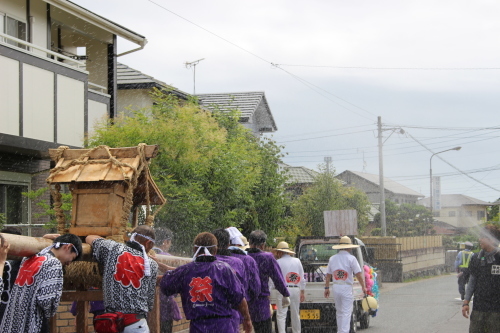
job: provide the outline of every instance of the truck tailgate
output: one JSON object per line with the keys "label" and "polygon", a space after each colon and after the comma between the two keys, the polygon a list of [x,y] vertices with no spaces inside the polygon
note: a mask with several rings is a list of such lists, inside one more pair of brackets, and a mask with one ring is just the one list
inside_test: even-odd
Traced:
{"label": "truck tailgate", "polygon": [[[324,297],[324,290],[325,282],[308,282],[305,289],[305,299],[304,303],[334,303],[332,293],[328,299]],[[364,297],[361,286],[360,286],[359,282],[355,281],[353,286],[353,290],[354,300],[359,300]],[[270,299],[272,304],[277,304],[277,297],[279,293],[276,289],[272,289]]]}

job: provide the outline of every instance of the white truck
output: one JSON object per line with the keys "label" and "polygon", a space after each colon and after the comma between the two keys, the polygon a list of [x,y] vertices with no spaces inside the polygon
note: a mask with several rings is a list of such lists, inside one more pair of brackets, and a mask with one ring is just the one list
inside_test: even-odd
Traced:
{"label": "white truck", "polygon": [[[331,249],[333,245],[338,244],[340,236],[332,236],[330,237],[298,237],[296,243],[296,257],[300,259],[304,268],[305,277],[307,281],[305,292],[305,302],[300,304],[300,312],[302,332],[332,332],[336,327],[335,305],[332,295],[328,299],[324,297],[324,292],[326,269],[329,259],[332,255],[336,254],[338,250]],[[361,303],[364,297],[361,286],[357,280],[353,285],[354,295],[354,301],[350,332],[356,332],[358,327],[364,329],[369,327],[371,314],[374,314],[363,310]],[[353,243],[361,247],[352,249],[352,253],[357,259],[362,269],[364,264],[368,263],[368,253],[363,243],[355,237],[351,237]],[[276,304],[276,290],[272,290],[271,295],[271,303]],[[290,327],[290,321],[287,317],[287,327]]]}

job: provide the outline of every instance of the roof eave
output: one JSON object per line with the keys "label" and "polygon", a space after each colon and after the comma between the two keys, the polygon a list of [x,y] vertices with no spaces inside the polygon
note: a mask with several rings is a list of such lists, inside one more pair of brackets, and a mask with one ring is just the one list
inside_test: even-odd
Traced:
{"label": "roof eave", "polygon": [[67,0],[42,0],[47,3],[57,7],[73,15],[91,23],[98,27],[132,42],[138,45],[142,48],[147,44],[147,39],[143,36],[111,21]]}

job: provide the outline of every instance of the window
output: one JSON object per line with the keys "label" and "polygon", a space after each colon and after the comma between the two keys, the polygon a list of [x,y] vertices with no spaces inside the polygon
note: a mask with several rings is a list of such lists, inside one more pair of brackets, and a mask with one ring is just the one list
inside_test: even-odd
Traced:
{"label": "window", "polygon": [[[13,37],[26,41],[27,35],[27,27],[26,23],[18,20],[2,13],[0,13],[0,32],[4,33]],[[16,46],[20,48],[26,49],[26,46],[12,41],[10,40],[5,41],[9,44]]]}
{"label": "window", "polygon": [[477,211],[477,220],[481,220],[485,218],[485,211]]}
{"label": "window", "polygon": [[28,191],[28,186],[26,185],[4,184],[0,184],[0,213],[5,215],[7,224],[24,224],[28,223],[28,198],[25,197],[20,193]]}
{"label": "window", "polygon": [[456,212],[454,211],[449,211],[448,214],[449,217],[455,217],[456,216]]}

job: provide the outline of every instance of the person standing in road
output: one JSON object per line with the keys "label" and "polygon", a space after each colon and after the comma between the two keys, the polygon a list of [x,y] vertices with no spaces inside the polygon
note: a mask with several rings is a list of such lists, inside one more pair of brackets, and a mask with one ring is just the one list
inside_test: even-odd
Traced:
{"label": "person standing in road", "polygon": [[458,274],[458,287],[460,295],[462,300],[464,300],[466,284],[468,283],[469,279],[469,270],[468,265],[469,267],[470,260],[473,254],[472,249],[474,245],[470,242],[464,242],[465,249],[458,253],[455,262],[455,269]]}
{"label": "person standing in road", "polygon": [[[248,288],[249,281],[247,278],[246,270],[242,260],[232,255],[232,252],[228,249],[230,241],[230,235],[228,231],[224,229],[220,228],[213,231],[212,233],[215,237],[217,241],[217,253],[215,257],[219,260],[227,263],[234,271],[238,279],[243,287],[244,296],[248,303],[248,298],[246,292]],[[235,309],[233,309],[233,317],[232,319],[235,330],[235,332],[239,332],[240,319],[239,312]]]}
{"label": "person standing in road", "polygon": [[470,304],[473,295],[473,308],[470,314],[470,320],[469,333],[500,332],[500,251],[498,247],[500,238],[500,229],[492,225],[485,227],[480,236],[479,241],[482,250],[472,256],[469,266],[470,277],[462,307],[462,313],[465,318],[469,318]]}
{"label": "person standing in road", "polygon": [[261,230],[255,230],[249,236],[249,241],[250,247],[247,252],[256,262],[259,269],[259,276],[261,284],[261,291],[259,296],[249,302],[249,307],[250,313],[254,327],[255,333],[272,333],[272,323],[269,298],[270,294],[269,287],[269,279],[271,279],[279,293],[283,294],[282,306],[287,307],[290,302],[289,298],[290,294],[286,285],[279,266],[272,253],[263,251],[268,236]]}
{"label": "person standing in road", "polygon": [[216,258],[217,248],[217,240],[213,234],[206,232],[197,235],[193,241],[194,261],[167,272],[160,281],[160,290],[167,296],[180,293],[185,314],[190,323],[189,333],[236,333],[233,321],[233,309],[238,309],[243,319],[243,325],[245,333],[251,333],[252,329],[251,320],[244,294],[244,290],[233,269],[226,263]]}
{"label": "person standing in road", "polygon": [[[96,261],[103,266],[103,296],[106,313],[101,316],[116,312],[122,312],[124,316],[124,333],[148,333],[149,329],[146,320],[147,314],[153,307],[155,296],[158,265],[155,261],[148,257],[147,253],[152,249],[155,243],[155,232],[150,226],[142,225],[135,228],[129,241],[124,244],[112,240],[108,240],[96,235],[90,235],[86,237],[86,243],[92,246],[92,254]],[[99,333],[99,322],[105,323],[97,315],[94,321],[94,327]]]}
{"label": "person standing in road", "polygon": [[332,256],[329,260],[327,271],[325,289],[324,294],[325,298],[329,298],[330,294],[330,282],[333,277],[333,296],[336,310],[337,330],[338,333],[349,333],[350,329],[350,325],[353,308],[353,284],[355,275],[361,286],[363,293],[366,294],[366,289],[361,269],[355,257],[351,253],[351,249],[360,247],[357,245],[353,245],[351,238],[347,236],[342,236],[338,245],[332,246],[332,249],[338,249],[338,253]]}
{"label": "person standing in road", "polygon": [[[305,287],[306,283],[302,264],[300,260],[291,256],[296,253],[289,249],[288,243],[283,241],[278,244],[276,248],[276,257],[290,294],[290,313],[292,329],[293,333],[301,333],[300,310],[300,303],[305,300]],[[283,295],[279,294],[277,304],[277,314],[276,314],[278,329],[279,333],[286,333],[286,326],[287,308],[281,305]]]}

